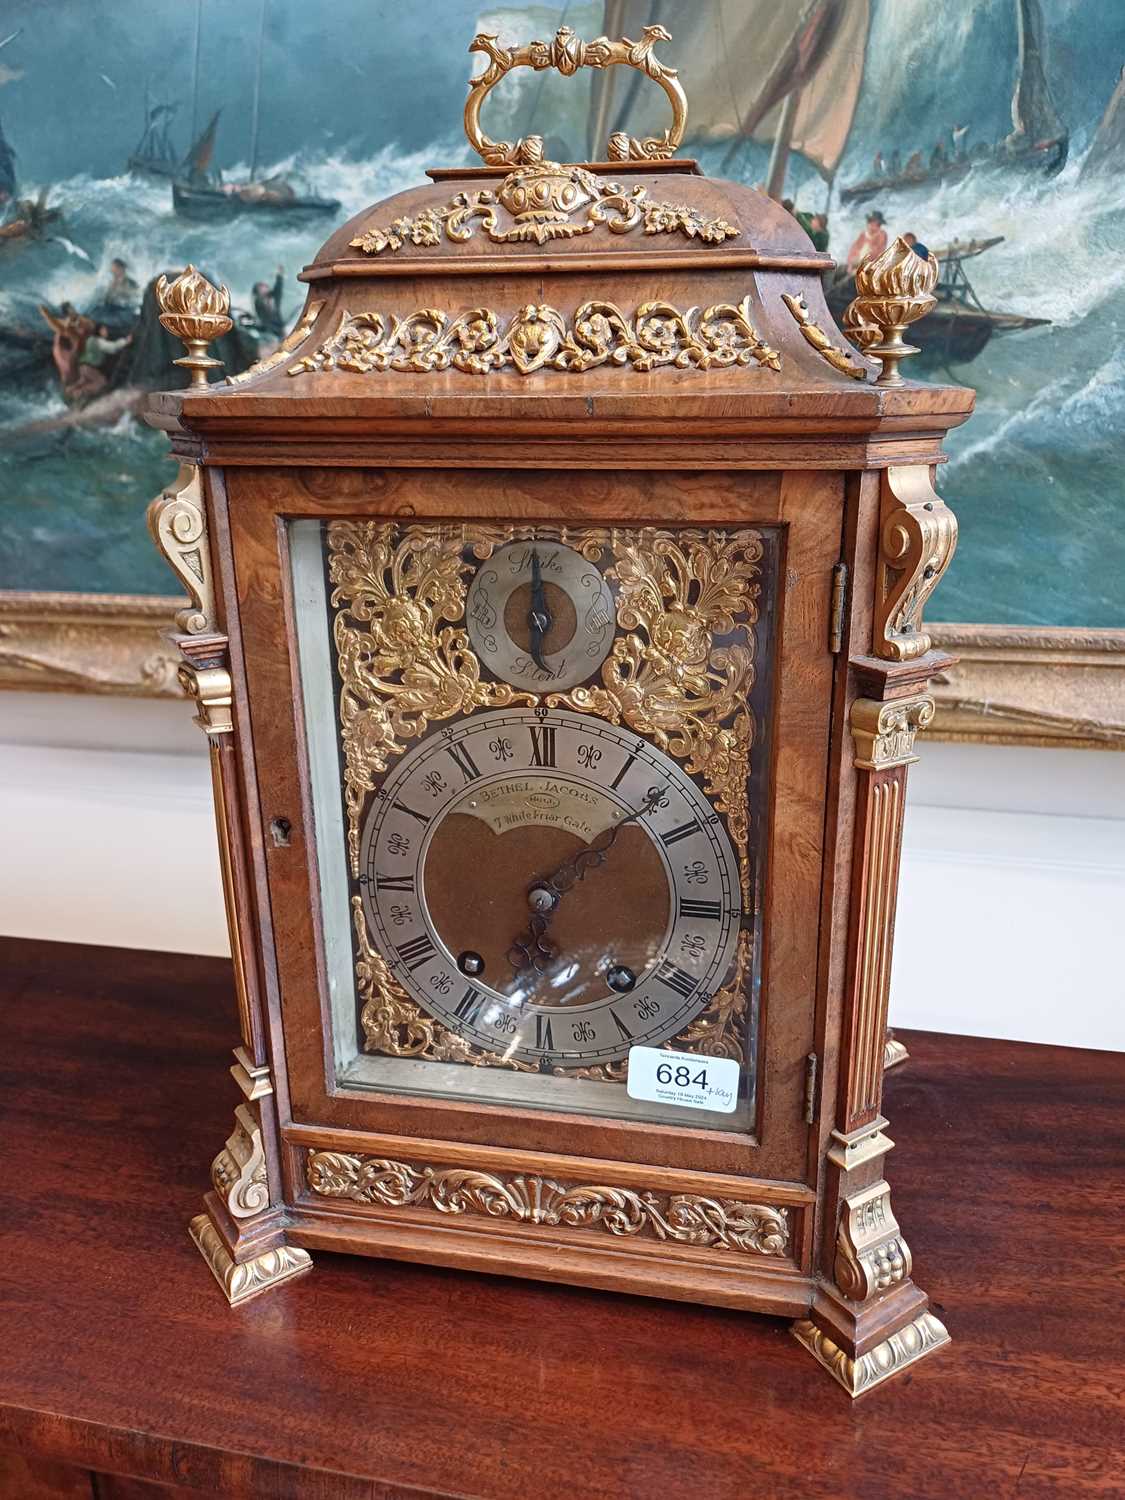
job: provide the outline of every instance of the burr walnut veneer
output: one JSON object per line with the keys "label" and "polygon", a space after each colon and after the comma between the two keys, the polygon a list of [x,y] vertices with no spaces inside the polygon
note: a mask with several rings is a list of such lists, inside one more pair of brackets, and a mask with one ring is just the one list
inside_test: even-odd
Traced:
{"label": "burr walnut veneer", "polygon": [[[179,484],[153,504],[153,533],[193,599],[178,621],[184,680],[211,748],[239,1001],[234,1077],[243,1097],[192,1235],[232,1303],[303,1272],[318,1249],[414,1260],[778,1314],[848,1391],[858,1395],[944,1342],[891,1208],[881,1107],[887,1000],[905,782],[915,734],[934,712],[927,680],[950,659],[930,646],[921,608],[952,555],[956,527],[934,484],[943,433],[969,416],[970,392],[902,381],[902,329],[926,307],[933,269],[900,243],[867,271],[844,340],[823,302],[820,257],[787,212],[748,188],[702,178],[691,161],[634,158],[568,168],[486,141],[491,166],[442,172],[337,230],[309,269],[306,313],[278,351],[244,376],[207,386],[206,341],[227,322],[227,299],[191,270],[163,290],[166,324],[185,339],[197,384],[149,406],[183,463]],[[639,1088],[646,1048],[664,1092]]]}

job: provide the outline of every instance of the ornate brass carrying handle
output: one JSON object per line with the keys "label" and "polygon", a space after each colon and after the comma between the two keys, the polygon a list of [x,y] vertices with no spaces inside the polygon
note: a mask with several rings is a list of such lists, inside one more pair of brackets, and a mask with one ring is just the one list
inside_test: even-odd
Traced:
{"label": "ornate brass carrying handle", "polygon": [[661,136],[639,140],[622,131],[611,134],[608,144],[608,159],[617,161],[671,158],[683,139],[688,106],[675,69],[664,66],[652,55],[656,41],[671,41],[670,34],[660,25],[644,26],[641,40],[635,43],[625,37],[612,42],[604,35],[586,44],[568,26],[561,26],[550,44],[538,40],[513,50],[498,46],[496,35],[477,34],[468,51],[486,53],[491,61],[486,71],[471,80],[464,115],[465,132],[470,143],[488,165],[512,166],[534,164],[543,160],[543,137],[533,134],[514,142],[494,142],[480,129],[479,114],[486,95],[513,68],[529,67],[539,72],[553,67],[568,78],[582,67],[603,68],[614,65],[628,65],[643,72],[661,86],[671,102],[673,123]]}

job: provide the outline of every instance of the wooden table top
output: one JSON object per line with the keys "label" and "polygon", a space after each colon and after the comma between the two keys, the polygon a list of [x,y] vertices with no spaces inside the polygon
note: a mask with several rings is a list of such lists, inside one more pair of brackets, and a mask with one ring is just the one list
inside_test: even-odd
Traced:
{"label": "wooden table top", "polygon": [[235,1014],[229,965],[217,960],[0,939],[4,1042],[0,1050],[0,1212],[3,1224],[0,1448],[233,1497],[339,1500],[448,1495],[512,1499],[830,1497],[993,1500],[1125,1495],[1125,1382],[1121,1349],[1125,1077],[1120,1055],[918,1033],[905,1035],[912,1059],[887,1080],[895,1211],[914,1252],[916,1278],[948,1325],[954,1344],[853,1404],[777,1322],[756,1316],[415,1266],[317,1254],[313,1274],[231,1311],[186,1234],[239,1097],[228,1075]]}

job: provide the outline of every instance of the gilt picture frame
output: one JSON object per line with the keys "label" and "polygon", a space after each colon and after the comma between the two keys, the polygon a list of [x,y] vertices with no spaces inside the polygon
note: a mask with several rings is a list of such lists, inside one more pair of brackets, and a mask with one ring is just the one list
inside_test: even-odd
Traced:
{"label": "gilt picture frame", "polygon": [[[1125,749],[1125,631],[946,623],[930,627],[936,646],[960,658],[957,666],[932,684],[937,710],[933,725],[925,732],[931,739],[970,743],[1079,749]],[[171,698],[183,696],[176,677],[176,658],[164,635],[174,629],[174,613],[185,604],[183,597],[0,591],[0,689]]]}

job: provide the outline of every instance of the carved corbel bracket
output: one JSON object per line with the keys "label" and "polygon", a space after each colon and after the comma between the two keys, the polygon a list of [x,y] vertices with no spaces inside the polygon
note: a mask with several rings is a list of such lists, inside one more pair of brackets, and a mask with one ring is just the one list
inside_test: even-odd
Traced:
{"label": "carved corbel bracket", "polygon": [[858,697],[853,703],[850,718],[850,726],[855,748],[855,765],[862,769],[877,771],[908,765],[917,760],[913,748],[916,734],[933,720],[935,709],[934,701],[928,694],[883,702]]}
{"label": "carved corbel bracket", "polygon": [[956,548],[957,524],[955,516],[936,493],[927,465],[891,466],[882,475],[879,546],[874,622],[875,652],[881,658],[899,662],[910,661],[925,654],[931,648],[931,637],[921,629],[923,606],[945,572]]}
{"label": "carved corbel bracket", "polygon": [[912,1266],[911,1252],[901,1234],[890,1205],[890,1187],[884,1179],[844,1199],[838,1233],[834,1272],[835,1282],[845,1296],[854,1301],[864,1301],[909,1277]]}
{"label": "carved corbel bracket", "polygon": [[211,1179],[215,1189],[234,1219],[250,1218],[269,1207],[269,1191],[265,1156],[260,1123],[255,1106],[244,1102],[235,1111],[235,1129],[212,1164]]}
{"label": "carved corbel bracket", "polygon": [[194,720],[208,737],[233,733],[233,686],[231,676],[225,666],[194,666],[185,662],[178,669],[178,679],[185,692],[197,708]]}
{"label": "carved corbel bracket", "polygon": [[191,606],[176,613],[175,620],[180,630],[188,636],[215,634],[217,630],[214,592],[210,565],[201,472],[195,464],[181,463],[176,482],[149,504],[147,515],[149,529],[156,546],[193,601]]}

